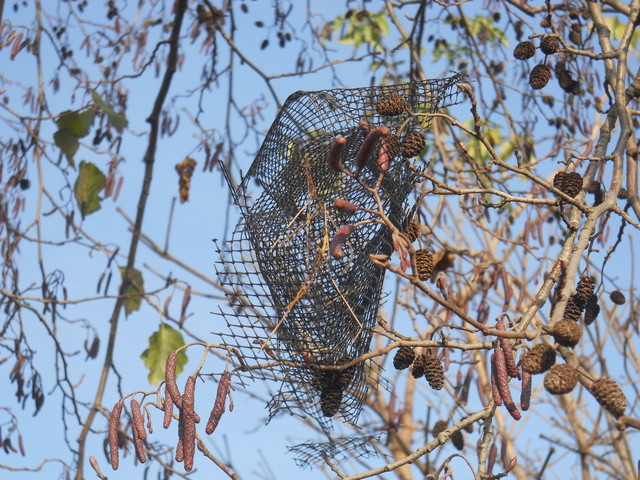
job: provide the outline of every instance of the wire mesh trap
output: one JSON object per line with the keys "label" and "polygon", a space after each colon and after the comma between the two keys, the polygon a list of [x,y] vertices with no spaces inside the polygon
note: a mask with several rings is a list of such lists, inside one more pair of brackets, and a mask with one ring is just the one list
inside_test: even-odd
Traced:
{"label": "wire mesh trap", "polygon": [[424,147],[423,131],[431,124],[428,115],[457,102],[461,75],[456,74],[445,78],[387,86],[294,93],[288,98],[271,127],[255,159],[240,185],[231,191],[242,216],[216,267],[228,295],[228,305],[219,310],[230,330],[220,334],[227,345],[235,347],[243,364],[237,366],[250,380],[278,379],[279,388],[268,405],[270,417],[283,410],[313,417],[327,433],[332,427],[331,418],[339,414],[345,422],[356,423],[366,392],[367,364],[352,360],[368,352],[380,302],[385,270],[370,261],[369,254],[392,254],[393,246],[387,220],[401,232],[412,218],[409,196],[420,176],[413,159]]}

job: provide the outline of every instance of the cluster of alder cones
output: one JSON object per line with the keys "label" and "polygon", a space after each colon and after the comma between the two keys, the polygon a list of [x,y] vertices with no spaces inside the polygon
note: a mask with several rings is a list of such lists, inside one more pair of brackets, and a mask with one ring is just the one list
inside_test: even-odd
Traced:
{"label": "cluster of alder cones", "polygon": [[434,356],[429,351],[425,354],[416,355],[413,348],[406,346],[400,346],[396,352],[393,359],[394,368],[398,370],[403,370],[412,367],[411,372],[412,376],[417,379],[424,376],[427,380],[431,388],[435,390],[441,390],[444,385],[444,369],[441,361]]}
{"label": "cluster of alder cones", "polygon": [[[589,381],[580,369],[566,363],[556,365],[556,350],[552,345],[545,343],[539,343],[523,354],[521,358],[521,365],[522,371],[532,375],[545,373],[543,384],[546,390],[553,395],[560,395],[570,393],[576,386],[582,376],[585,380],[587,388],[598,402],[608,411],[616,417],[623,414],[628,404],[622,391],[613,379],[605,376]],[[600,310],[595,292],[595,279],[590,276],[584,275],[579,279],[575,293],[568,299],[562,318],[548,329],[548,333],[552,336],[557,344],[569,348],[575,347],[580,341],[582,334],[582,328],[579,322],[584,312],[583,322],[586,326],[594,321]]]}
{"label": "cluster of alder cones", "polygon": [[[176,373],[177,351],[172,351],[167,358],[165,374],[165,391],[163,428],[168,429],[173,418],[173,409],[174,405],[179,409],[178,438],[175,457],[177,462],[184,462],[184,467],[187,472],[192,471],[196,446],[196,424],[200,422],[200,416],[194,411],[196,377],[192,375],[188,377],[184,389],[184,393],[180,393],[176,381]],[[141,463],[145,463],[147,459],[144,443],[147,438],[147,428],[150,434],[153,432],[150,415],[146,411],[148,418],[146,430],[140,403],[134,398],[130,401],[132,433],[137,460]],[[210,434],[214,432],[225,410],[226,397],[230,394],[231,376],[230,372],[224,372],[219,379],[215,401],[206,426],[205,433]],[[108,435],[111,467],[115,470],[119,468],[119,440],[120,420],[123,408],[123,401],[118,401],[114,406],[109,418]],[[233,402],[228,409],[233,411]]]}
{"label": "cluster of alder cones", "polygon": [[[559,85],[565,92],[575,94],[579,93],[579,82],[572,78],[571,73],[566,67],[564,62],[560,61],[556,63],[555,72]],[[546,63],[541,63],[534,66],[530,72],[529,79],[529,83],[532,88],[538,90],[544,88],[548,83],[551,78],[551,71]],[[543,35],[540,40],[539,49],[547,56],[552,55],[559,51],[560,47],[560,43],[557,36],[551,35]],[[535,44],[531,41],[524,41],[517,44],[513,53],[514,57],[519,60],[526,60],[534,56],[536,49]]]}

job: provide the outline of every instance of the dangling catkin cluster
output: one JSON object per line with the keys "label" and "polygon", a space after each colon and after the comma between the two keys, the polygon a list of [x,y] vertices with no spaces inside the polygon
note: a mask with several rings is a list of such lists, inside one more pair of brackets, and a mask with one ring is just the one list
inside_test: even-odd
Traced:
{"label": "dangling catkin cluster", "polygon": [[415,259],[417,274],[419,279],[424,281],[429,279],[433,272],[433,255],[425,249],[418,249],[415,253]]}
{"label": "dangling catkin cluster", "polygon": [[578,374],[575,368],[568,364],[560,364],[552,367],[545,375],[543,383],[545,389],[550,393],[554,395],[559,395],[571,392],[575,387],[578,381]]}
{"label": "dangling catkin cluster", "polygon": [[396,370],[402,370],[408,368],[413,362],[415,358],[415,352],[411,347],[407,346],[402,346],[397,350],[393,360],[393,365]]}
{"label": "dangling catkin cluster", "polygon": [[599,403],[608,411],[616,417],[623,415],[627,406],[627,401],[623,392],[614,380],[608,377],[600,377],[599,379],[595,380],[591,386],[590,391]]}
{"label": "dangling catkin cluster", "polygon": [[576,172],[559,172],[555,174],[553,181],[553,185],[568,196],[574,199],[582,189],[582,176]]}
{"label": "dangling catkin cluster", "polygon": [[544,88],[548,83],[551,77],[551,73],[549,68],[543,64],[538,64],[531,70],[529,78],[529,83],[532,88],[538,90]]}
{"label": "dangling catkin cluster", "polygon": [[376,106],[376,109],[379,114],[385,116],[395,116],[399,115],[405,111],[407,107],[405,99],[397,93],[392,93],[382,97],[378,102]]}
{"label": "dangling catkin cluster", "polygon": [[422,134],[416,131],[412,131],[407,134],[402,145],[402,155],[406,158],[411,158],[416,156],[420,154],[425,147],[425,140]]}
{"label": "dangling catkin cluster", "polygon": [[441,390],[444,385],[444,369],[442,364],[439,359],[435,357],[430,353],[426,355],[425,360],[424,374],[431,388],[435,390]]}
{"label": "dangling catkin cluster", "polygon": [[543,373],[550,369],[555,364],[556,358],[556,351],[552,346],[544,343],[537,344],[522,357],[522,367],[524,371],[533,374],[538,374]]}

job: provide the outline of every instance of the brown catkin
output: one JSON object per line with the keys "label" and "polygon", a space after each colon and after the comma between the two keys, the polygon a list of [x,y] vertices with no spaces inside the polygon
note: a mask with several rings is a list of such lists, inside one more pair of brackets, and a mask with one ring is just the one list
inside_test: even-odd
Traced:
{"label": "brown catkin", "polygon": [[[499,344],[503,351],[508,375],[512,378],[516,378],[518,374],[517,373],[517,369],[511,341],[507,338],[502,337],[498,337]],[[496,330],[503,331],[507,330],[501,317],[496,321]]]}
{"label": "brown catkin", "polygon": [[172,398],[174,403],[178,408],[182,408],[182,397],[179,391],[176,381],[176,374],[177,354],[176,350],[169,353],[167,358],[165,372],[165,390]]}
{"label": "brown catkin", "polygon": [[188,472],[192,470],[193,466],[196,444],[196,415],[194,410],[195,398],[195,382],[196,380],[194,376],[189,376],[186,381],[183,399],[182,411],[180,412],[184,415],[183,434],[184,468]]}
{"label": "brown catkin", "polygon": [[230,389],[230,382],[231,376],[229,372],[224,372],[221,376],[218,384],[215,401],[207,423],[205,432],[209,435],[214,432],[225,410],[226,398]]}
{"label": "brown catkin", "polygon": [[505,407],[511,416],[516,420],[520,419],[521,415],[514,402],[511,395],[508,384],[509,380],[509,376],[507,372],[506,362],[503,350],[498,346],[495,350],[495,366],[497,387]]}
{"label": "brown catkin", "polygon": [[522,370],[521,375],[521,385],[520,406],[523,411],[527,411],[530,406],[531,395],[532,389],[532,378],[531,373]]}
{"label": "brown catkin", "polygon": [[335,171],[341,173],[345,171],[342,164],[341,159],[342,152],[346,143],[346,138],[342,136],[338,136],[334,141],[328,153],[327,162],[330,168]]}
{"label": "brown catkin", "polygon": [[131,412],[131,418],[133,434],[134,444],[137,458],[140,463],[146,463],[146,453],[144,447],[144,441],[148,437],[144,425],[144,420],[141,411],[140,403],[134,398],[130,402]]}
{"label": "brown catkin", "polygon": [[108,432],[108,441],[110,449],[110,460],[111,466],[114,470],[118,470],[119,464],[118,439],[118,435],[123,404],[122,402],[118,401],[114,406],[109,417]]}
{"label": "brown catkin", "polygon": [[494,403],[500,407],[503,403],[502,398],[500,392],[498,388],[498,384],[496,368],[495,363],[495,354],[491,354],[491,364],[490,375],[492,396]]}
{"label": "brown catkin", "polygon": [[356,165],[359,172],[363,168],[372,154],[375,145],[381,137],[389,136],[391,133],[390,127],[382,126],[371,128],[365,138],[356,157]]}
{"label": "brown catkin", "polygon": [[167,388],[165,383],[165,390],[164,409],[163,428],[167,429],[170,425],[173,417],[173,407],[174,403],[172,398],[170,394],[168,393]]}

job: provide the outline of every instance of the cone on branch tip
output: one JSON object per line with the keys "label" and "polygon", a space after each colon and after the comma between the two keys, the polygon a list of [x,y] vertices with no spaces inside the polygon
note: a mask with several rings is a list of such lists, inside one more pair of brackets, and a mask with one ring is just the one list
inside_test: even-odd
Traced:
{"label": "cone on branch tip", "polygon": [[623,415],[627,406],[627,401],[624,394],[616,382],[612,378],[606,377],[601,377],[594,381],[589,390],[596,399],[600,405],[616,417]]}
{"label": "cone on branch tip", "polygon": [[415,352],[411,347],[407,346],[401,346],[396,352],[393,361],[394,368],[397,370],[402,370],[408,368],[413,362],[415,358]]}
{"label": "cone on branch tip", "polygon": [[556,351],[552,346],[545,343],[540,343],[535,345],[522,357],[522,367],[524,371],[533,374],[538,374],[543,373],[550,369],[556,363]]}
{"label": "cone on branch tip", "polygon": [[550,393],[554,395],[558,395],[570,393],[575,387],[578,381],[578,373],[575,368],[568,364],[560,364],[552,367],[545,375],[543,383],[545,389]]}
{"label": "cone on branch tip", "polygon": [[406,109],[406,102],[403,97],[396,93],[392,93],[382,97],[378,102],[376,106],[376,109],[379,114],[385,116],[396,116],[402,114]]}
{"label": "cone on branch tip", "polygon": [[516,59],[521,60],[525,60],[530,58],[534,56],[535,52],[535,46],[532,42],[528,41],[524,41],[517,44],[513,51],[513,55]]}
{"label": "cone on branch tip", "polygon": [[531,70],[529,78],[529,84],[533,89],[538,90],[544,88],[548,83],[551,77],[551,73],[549,68],[543,64],[538,64]]}

